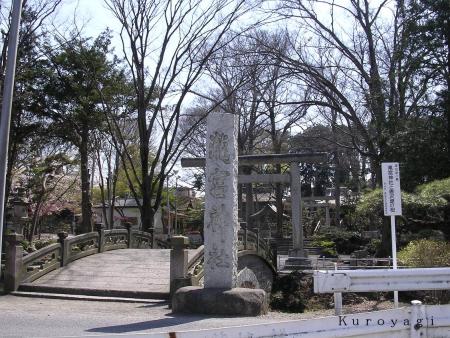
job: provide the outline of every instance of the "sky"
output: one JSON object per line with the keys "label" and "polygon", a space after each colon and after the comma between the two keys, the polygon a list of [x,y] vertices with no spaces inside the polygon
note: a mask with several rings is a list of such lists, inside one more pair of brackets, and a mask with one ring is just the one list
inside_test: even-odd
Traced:
{"label": "sky", "polygon": [[[56,15],[56,22],[57,26],[60,26],[62,31],[64,30],[63,26],[71,26],[75,20],[78,27],[82,29],[86,36],[96,37],[108,27],[117,33],[120,27],[117,21],[106,6],[104,0],[64,0],[63,4]],[[117,37],[118,34],[114,34],[116,37],[114,44],[116,48],[120,47],[120,41]]]}

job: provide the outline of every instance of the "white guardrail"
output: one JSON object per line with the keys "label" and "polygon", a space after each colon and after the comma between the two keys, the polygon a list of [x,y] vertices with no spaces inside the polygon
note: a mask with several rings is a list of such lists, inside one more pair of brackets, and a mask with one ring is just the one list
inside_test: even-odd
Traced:
{"label": "white guardrail", "polygon": [[386,337],[393,338],[437,338],[450,337],[450,305],[437,305],[431,306],[423,305],[418,301],[413,301],[412,306],[396,309],[338,316],[334,316],[312,319],[279,322],[242,326],[186,331],[138,334],[130,334],[120,335],[124,337],[175,338],[245,338],[290,337],[313,338],[347,337],[378,338]]}
{"label": "white guardrail", "polygon": [[416,268],[414,269],[406,269],[358,270],[320,270],[314,271],[314,293],[354,292],[400,291],[431,290],[437,290],[450,289],[450,268]]}

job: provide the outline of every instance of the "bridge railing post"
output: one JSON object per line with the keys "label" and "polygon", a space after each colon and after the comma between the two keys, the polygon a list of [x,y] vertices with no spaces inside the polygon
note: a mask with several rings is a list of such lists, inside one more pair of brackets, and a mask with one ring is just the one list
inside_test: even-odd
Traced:
{"label": "bridge railing post", "polygon": [[189,244],[189,240],[188,237],[182,236],[173,236],[171,239],[172,248],[170,252],[170,294],[173,295],[178,288],[189,285],[189,279],[187,278],[188,264],[188,252],[187,248]]}
{"label": "bridge railing post", "polygon": [[132,236],[131,223],[129,222],[125,222],[124,225],[127,231],[127,246],[129,249],[132,248]]}
{"label": "bridge railing post", "polygon": [[66,265],[67,263],[67,259],[68,251],[66,248],[66,246],[67,242],[65,241],[68,236],[68,233],[66,232],[60,232],[56,235],[58,235],[58,242],[59,242],[61,246],[61,250],[60,265],[62,267]]}
{"label": "bridge railing post", "polygon": [[95,223],[95,229],[98,233],[99,234],[98,243],[98,252],[101,253],[104,251],[105,239],[103,225],[102,223]]}
{"label": "bridge railing post", "polygon": [[15,234],[6,235],[5,237],[8,244],[6,248],[5,275],[4,274],[5,291],[10,292],[17,291],[19,286],[21,274],[22,267],[23,253],[23,248],[20,243],[24,239],[23,235],[18,234],[14,233]]}

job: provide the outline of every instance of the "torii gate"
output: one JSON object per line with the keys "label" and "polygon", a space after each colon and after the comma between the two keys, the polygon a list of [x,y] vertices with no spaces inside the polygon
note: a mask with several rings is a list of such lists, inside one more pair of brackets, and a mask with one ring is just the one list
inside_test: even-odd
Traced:
{"label": "torii gate", "polygon": [[[238,184],[263,183],[289,183],[291,187],[292,213],[293,239],[293,250],[288,254],[293,257],[308,257],[304,249],[304,238],[302,222],[301,205],[301,180],[299,168],[299,163],[323,163],[326,159],[328,153],[322,152],[311,152],[307,153],[268,154],[260,155],[243,155],[238,157],[239,166],[249,166],[257,164],[290,164],[290,174],[260,174],[238,175]],[[183,168],[200,168],[205,166],[205,158],[181,158],[181,164]]]}

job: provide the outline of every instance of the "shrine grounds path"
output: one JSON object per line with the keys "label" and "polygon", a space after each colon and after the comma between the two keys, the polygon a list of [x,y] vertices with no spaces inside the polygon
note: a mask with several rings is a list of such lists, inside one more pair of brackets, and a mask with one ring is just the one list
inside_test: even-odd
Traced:
{"label": "shrine grounds path", "polygon": [[31,283],[21,285],[21,290],[39,292],[66,293],[74,294],[121,297],[168,299],[169,295],[170,249],[121,249],[106,252],[89,256],[75,261],[62,268],[53,271]]}

